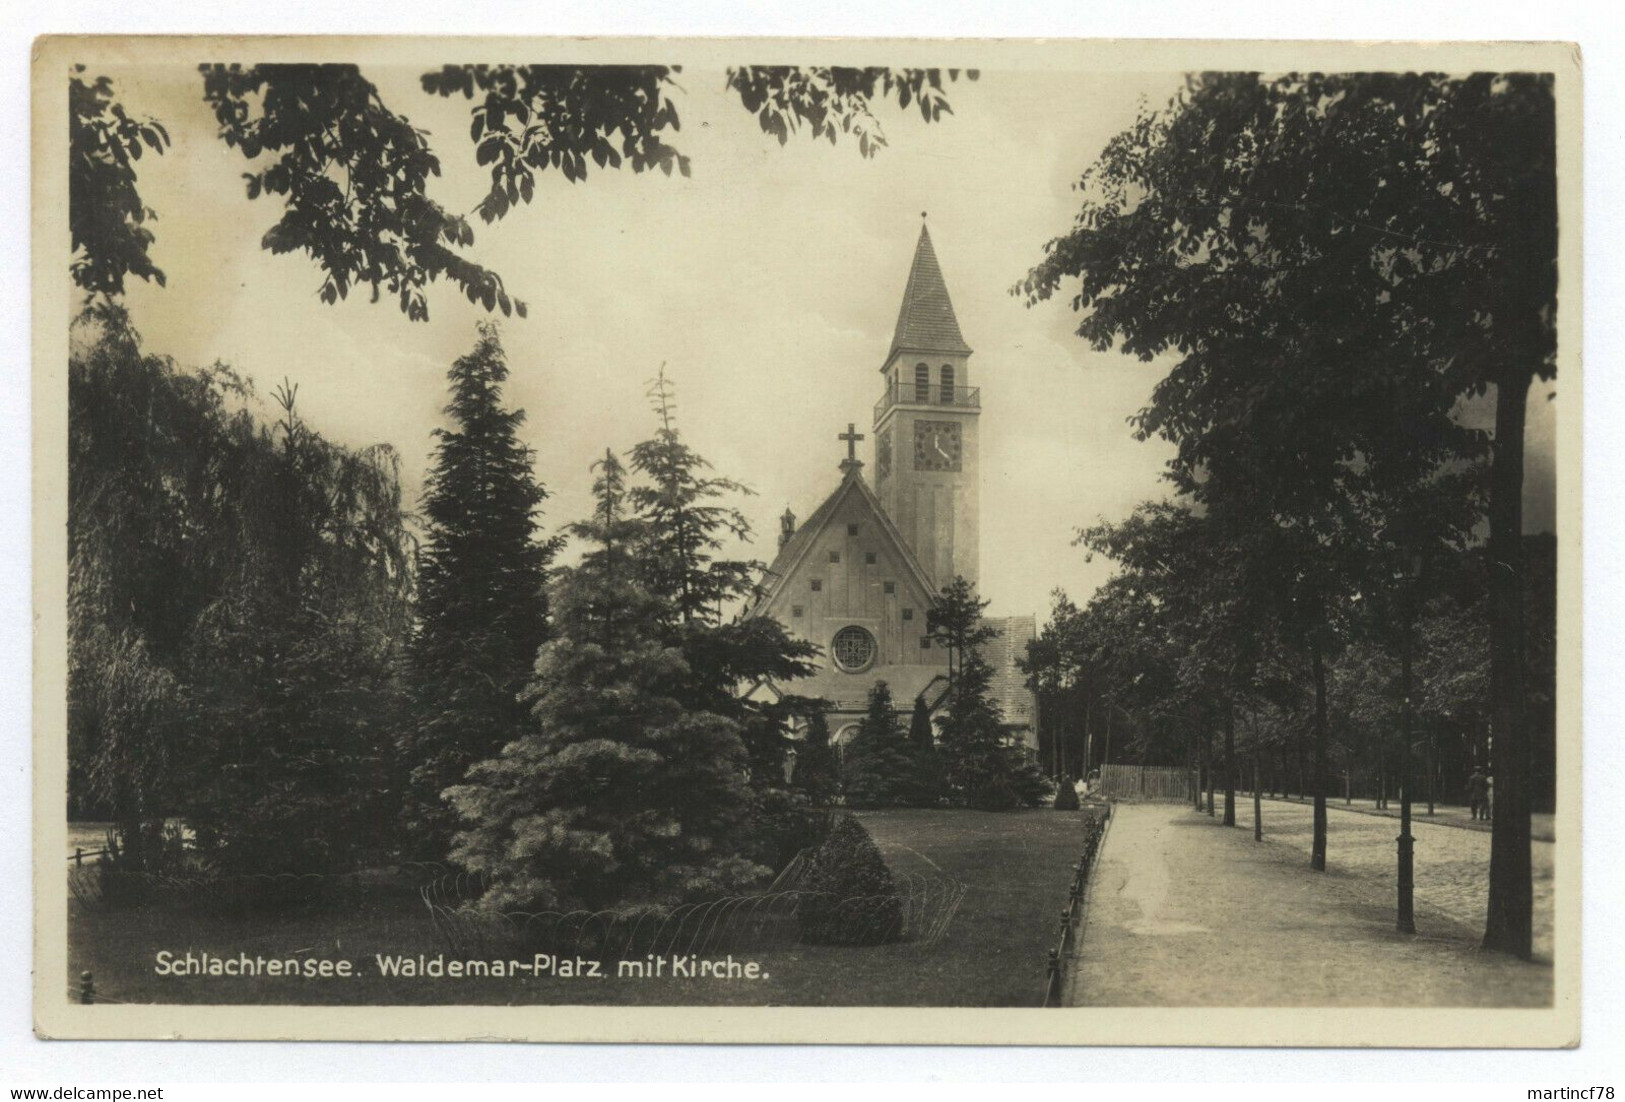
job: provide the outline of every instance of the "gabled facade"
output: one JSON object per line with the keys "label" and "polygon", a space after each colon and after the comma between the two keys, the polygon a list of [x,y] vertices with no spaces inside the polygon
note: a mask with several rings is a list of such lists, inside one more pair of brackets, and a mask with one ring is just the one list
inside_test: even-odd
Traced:
{"label": "gabled facade", "polygon": [[[817,674],[784,687],[756,686],[754,692],[790,691],[835,702],[829,725],[836,742],[845,742],[863,715],[869,690],[878,679],[888,681],[898,708],[906,712],[920,695],[934,708],[943,701],[948,669],[946,653],[928,639],[928,617],[940,588],[958,576],[979,581],[979,389],[970,385],[970,348],[963,339],[929,233],[921,227],[890,349],[881,367],[882,397],[873,410],[874,488],[868,482],[854,448],[859,437],[851,428],[840,437],[849,444],[838,486],[799,528],[787,509],[779,552],[764,578],[760,597],[746,615],[770,616],[824,649]],[[1035,706],[1015,663],[1033,633],[1031,616],[988,621],[1004,634],[983,653],[995,667],[995,688],[1013,736],[1035,746]]]}
{"label": "gabled facade", "polygon": [[863,713],[869,687],[878,679],[886,679],[903,707],[946,671],[946,657],[927,638],[927,615],[934,602],[934,586],[862,477],[860,464],[848,465],[840,485],[787,540],[769,569],[762,596],[750,614],[772,616],[797,635],[817,643],[826,650],[819,673],[792,686],[795,693],[834,700],[838,713]]}

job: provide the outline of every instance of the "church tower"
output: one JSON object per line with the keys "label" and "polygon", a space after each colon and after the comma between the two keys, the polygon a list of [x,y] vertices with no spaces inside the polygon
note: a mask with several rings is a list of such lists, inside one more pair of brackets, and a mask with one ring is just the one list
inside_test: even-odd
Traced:
{"label": "church tower", "polygon": [[967,365],[972,351],[963,339],[928,230],[922,225],[889,353],[881,368],[884,392],[874,411],[875,478],[879,499],[935,585],[941,587],[960,574],[973,583],[978,581],[979,512],[979,388],[973,386]]}

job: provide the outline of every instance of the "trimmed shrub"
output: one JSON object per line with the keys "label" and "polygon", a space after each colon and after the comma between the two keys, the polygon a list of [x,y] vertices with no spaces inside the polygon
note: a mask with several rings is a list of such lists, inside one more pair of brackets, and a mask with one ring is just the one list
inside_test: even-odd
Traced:
{"label": "trimmed shrub", "polygon": [[847,945],[873,945],[900,939],[903,931],[902,905],[891,875],[877,846],[861,823],[847,815],[836,823],[827,840],[814,854],[802,887],[810,894],[803,900],[799,913],[802,942],[816,944]]}
{"label": "trimmed shrub", "polygon": [[776,874],[781,872],[803,851],[815,851],[828,840],[835,826],[835,814],[831,811],[789,807],[772,807],[763,810],[754,820],[748,856],[769,868]]}
{"label": "trimmed shrub", "polygon": [[1057,788],[1053,806],[1055,810],[1072,811],[1080,810],[1080,802],[1073,782],[1069,775],[1063,775]]}

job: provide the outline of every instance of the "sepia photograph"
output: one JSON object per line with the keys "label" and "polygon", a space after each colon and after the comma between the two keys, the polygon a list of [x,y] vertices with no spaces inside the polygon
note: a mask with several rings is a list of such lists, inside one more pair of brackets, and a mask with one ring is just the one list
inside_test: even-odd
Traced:
{"label": "sepia photograph", "polygon": [[1563,45],[836,40],[53,37],[34,49],[35,1030],[43,1037],[454,1039],[1554,1047],[1579,1043],[1579,54]]}

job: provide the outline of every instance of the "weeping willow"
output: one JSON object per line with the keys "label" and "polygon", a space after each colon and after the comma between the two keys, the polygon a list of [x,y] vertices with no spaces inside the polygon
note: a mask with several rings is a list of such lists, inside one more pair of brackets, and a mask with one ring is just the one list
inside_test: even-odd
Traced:
{"label": "weeping willow", "polygon": [[156,864],[165,822],[183,818],[192,844],[189,859],[233,871],[312,871],[347,866],[375,845],[398,786],[390,754],[400,651],[409,632],[413,550],[402,505],[396,454],[386,445],[351,450],[325,439],[300,417],[293,384],[278,385],[267,407],[247,380],[223,364],[192,372],[144,351],[124,311],[104,304],[86,312],[75,324],[69,370],[69,815],[112,819],[123,856],[147,868]]}

